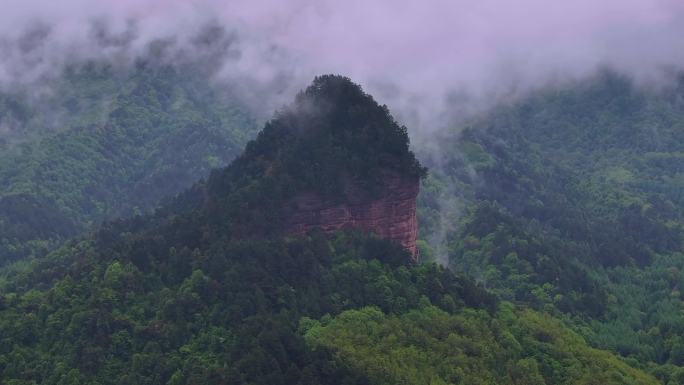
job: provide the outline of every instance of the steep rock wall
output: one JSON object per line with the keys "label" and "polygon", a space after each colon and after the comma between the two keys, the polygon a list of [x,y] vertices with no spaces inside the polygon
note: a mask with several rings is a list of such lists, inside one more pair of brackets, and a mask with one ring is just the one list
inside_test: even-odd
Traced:
{"label": "steep rock wall", "polygon": [[317,227],[326,233],[342,229],[354,228],[374,233],[380,237],[391,240],[403,246],[411,254],[413,261],[417,262],[418,257],[416,242],[418,228],[416,214],[416,200],[419,190],[419,178],[409,177],[390,171],[382,172],[379,192],[371,194],[352,181],[345,181],[344,199],[336,201],[322,198],[316,193],[300,193],[286,206],[285,233],[289,235],[304,235]]}

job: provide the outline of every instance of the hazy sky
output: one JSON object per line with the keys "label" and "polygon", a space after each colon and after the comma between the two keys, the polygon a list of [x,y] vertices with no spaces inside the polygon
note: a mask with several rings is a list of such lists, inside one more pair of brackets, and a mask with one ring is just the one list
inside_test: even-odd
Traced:
{"label": "hazy sky", "polygon": [[[642,78],[653,77],[664,68],[680,66],[684,61],[684,1],[680,0],[358,0],[227,0],[4,0],[0,18],[0,80],[7,81],[57,68],[65,61],[80,56],[117,55],[123,48],[114,44],[104,46],[93,41],[92,22],[96,20],[114,36],[127,36],[126,54],[135,54],[153,40],[173,36],[181,43],[190,39],[207,20],[212,20],[237,34],[240,55],[223,70],[225,76],[245,76],[265,84],[285,75],[298,88],[318,73],[342,73],[350,76],[383,99],[396,104],[419,101],[436,106],[450,93],[466,93],[484,98],[513,89],[524,89],[550,80],[580,77],[592,72],[600,65],[609,65]],[[31,44],[26,32],[48,36],[39,44]]]}

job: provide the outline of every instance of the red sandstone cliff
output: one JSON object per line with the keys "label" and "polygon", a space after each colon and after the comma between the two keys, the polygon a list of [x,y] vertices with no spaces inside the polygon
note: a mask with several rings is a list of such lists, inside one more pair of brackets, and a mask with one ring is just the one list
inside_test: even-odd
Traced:
{"label": "red sandstone cliff", "polygon": [[297,196],[286,206],[285,233],[289,235],[303,235],[317,227],[326,233],[342,229],[355,228],[374,233],[380,237],[394,241],[406,248],[410,253],[414,262],[418,259],[416,244],[417,233],[416,200],[419,190],[419,178],[401,175],[395,172],[387,171],[382,174],[379,193],[370,194],[352,181],[345,183],[344,198],[342,202],[323,199],[315,193],[302,193]]}

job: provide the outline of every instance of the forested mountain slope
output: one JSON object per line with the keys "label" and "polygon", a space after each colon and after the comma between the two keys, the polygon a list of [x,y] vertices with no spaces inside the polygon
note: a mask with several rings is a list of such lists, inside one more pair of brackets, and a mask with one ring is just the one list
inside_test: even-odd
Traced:
{"label": "forested mountain slope", "polygon": [[680,290],[682,283],[684,224],[684,81],[675,79],[669,87],[655,90],[635,85],[630,79],[606,70],[590,79],[533,93],[528,97],[490,112],[442,136],[439,163],[427,161],[433,172],[423,189],[421,216],[424,237],[440,229],[440,208],[457,207],[462,210],[457,224],[447,231],[448,258],[451,268],[468,273],[503,298],[566,317],[597,347],[610,349],[657,373],[665,382],[682,373],[684,342],[680,337],[684,328]]}
{"label": "forested mountain slope", "polygon": [[163,198],[172,196],[207,174],[211,168],[227,164],[256,132],[249,110],[238,98],[212,84],[200,66],[156,64],[151,60],[139,59],[134,66],[119,68],[105,61],[73,64],[45,85],[45,95],[31,95],[32,89],[13,88],[0,95],[0,125],[4,130],[0,135],[0,264],[23,257],[40,255],[105,219],[149,210]]}
{"label": "forested mountain slope", "polygon": [[301,190],[313,189],[334,199],[345,199],[343,192],[329,187],[344,176],[363,182],[370,192],[382,181],[373,178],[375,171],[386,168],[418,177],[425,171],[410,151],[406,131],[395,123],[388,111],[346,78],[324,75],[298,96],[293,106],[278,114],[235,161],[151,214],[108,223],[91,236],[71,242],[50,255],[16,269],[0,283],[0,376],[10,384],[395,384],[523,384],[657,384],[655,378],[632,367],[609,352],[590,348],[582,337],[551,316],[500,301],[471,280],[431,263],[413,265],[407,252],[396,244],[354,231],[325,234],[318,231],[304,237],[281,237],[278,231],[279,203]]}

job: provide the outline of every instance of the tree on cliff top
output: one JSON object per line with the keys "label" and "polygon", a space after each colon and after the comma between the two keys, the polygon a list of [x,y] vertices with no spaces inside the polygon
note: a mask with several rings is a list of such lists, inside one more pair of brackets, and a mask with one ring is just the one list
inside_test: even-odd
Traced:
{"label": "tree on cliff top", "polygon": [[298,94],[293,104],[276,113],[274,119],[267,123],[256,139],[248,144],[245,152],[235,163],[229,172],[239,169],[239,173],[255,178],[266,176],[280,179],[298,190],[315,191],[325,195],[335,194],[341,190],[339,184],[343,177],[350,177],[370,188],[377,181],[378,173],[384,170],[392,170],[408,176],[421,177],[426,174],[426,169],[422,167],[409,147],[409,139],[405,127],[398,124],[390,114],[387,107],[379,104],[359,86],[346,77],[335,75],[324,75],[315,78],[311,86]]}
{"label": "tree on cliff top", "polygon": [[293,104],[277,112],[255,139],[248,144],[245,152],[228,167],[213,173],[208,182],[209,215],[230,228],[229,233],[268,233],[279,228],[279,214],[283,204],[300,192],[313,192],[330,199],[344,199],[345,184],[350,180],[373,195],[385,182],[383,178],[387,170],[417,180],[427,173],[409,148],[409,139],[405,127],[398,124],[390,114],[387,107],[379,104],[359,86],[346,77],[335,75],[324,75],[315,78],[312,84],[297,95]]}
{"label": "tree on cliff top", "polygon": [[359,86],[346,77],[334,75],[324,75],[315,78],[312,84],[304,91],[298,94],[293,105],[279,112],[273,120],[267,124],[258,139],[247,147],[246,158],[262,156],[279,165],[310,188],[315,188],[321,182],[335,182],[343,171],[359,179],[367,178],[379,169],[391,169],[404,174],[419,177],[427,173],[409,148],[409,139],[405,127],[398,124],[391,115],[387,107],[379,104]]}

